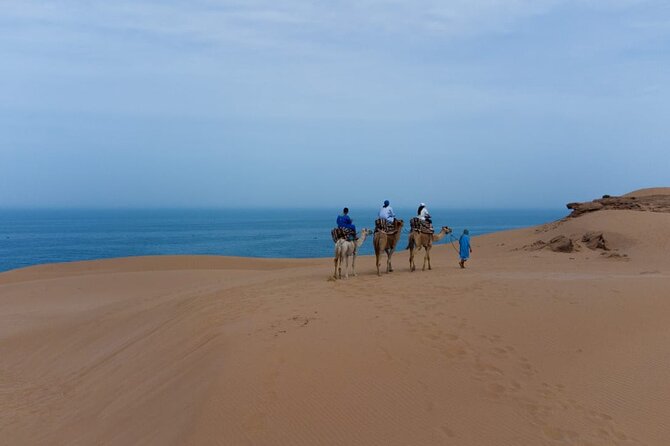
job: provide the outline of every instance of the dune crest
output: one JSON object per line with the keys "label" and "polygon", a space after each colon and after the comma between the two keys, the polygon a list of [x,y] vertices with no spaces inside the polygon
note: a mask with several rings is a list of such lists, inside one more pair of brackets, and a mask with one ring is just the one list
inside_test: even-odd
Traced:
{"label": "dune crest", "polygon": [[637,190],[623,195],[625,197],[641,197],[659,195],[670,195],[670,187],[657,187],[655,188],[646,188]]}

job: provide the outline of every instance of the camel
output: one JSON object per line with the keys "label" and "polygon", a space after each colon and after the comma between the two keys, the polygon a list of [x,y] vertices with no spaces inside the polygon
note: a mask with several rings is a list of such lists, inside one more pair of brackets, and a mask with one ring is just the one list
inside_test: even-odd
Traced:
{"label": "camel", "polygon": [[391,261],[391,258],[401,235],[403,225],[403,221],[396,219],[394,222],[395,234],[389,235],[382,231],[375,232],[373,241],[376,259],[377,274],[380,276],[380,255],[383,250],[387,255],[387,273],[393,272]]}
{"label": "camel", "polygon": [[407,248],[410,252],[409,260],[410,264],[410,272],[415,270],[414,254],[415,248],[418,252],[422,247],[425,249],[425,253],[422,271],[426,270],[426,262],[429,270],[431,270],[430,257],[430,251],[432,247],[432,243],[440,240],[448,234],[452,232],[451,228],[444,226],[438,234],[432,234],[415,231],[410,232],[409,239],[409,243]]}
{"label": "camel", "polygon": [[349,261],[349,257],[352,257],[351,268],[353,276],[356,276],[355,269],[355,261],[357,253],[357,249],[363,244],[367,236],[373,232],[368,229],[364,228],[361,232],[359,239],[354,241],[349,241],[345,239],[338,239],[335,245],[335,254],[334,263],[335,269],[333,278],[337,279],[339,270],[339,278],[342,279],[342,263],[346,261],[345,272],[345,278],[348,278]]}

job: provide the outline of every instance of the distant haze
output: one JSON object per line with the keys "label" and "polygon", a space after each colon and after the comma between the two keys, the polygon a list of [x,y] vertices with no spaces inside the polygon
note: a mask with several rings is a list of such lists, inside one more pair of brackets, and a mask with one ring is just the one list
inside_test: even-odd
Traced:
{"label": "distant haze", "polygon": [[436,207],[480,208],[521,207],[554,208],[606,194],[622,194],[642,187],[670,185],[670,9],[667,0],[472,0],[399,2],[366,0],[327,2],[271,1],[62,1],[4,0],[0,6],[0,207],[308,207],[377,206],[386,198],[397,206],[414,206],[422,201]]}

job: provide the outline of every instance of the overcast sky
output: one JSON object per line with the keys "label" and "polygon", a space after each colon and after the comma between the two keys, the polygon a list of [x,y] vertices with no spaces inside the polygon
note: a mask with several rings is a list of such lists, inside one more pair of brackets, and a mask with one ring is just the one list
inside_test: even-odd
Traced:
{"label": "overcast sky", "polygon": [[67,1],[0,0],[0,207],[100,207],[375,206],[387,198],[396,206],[413,206],[421,200],[435,207],[561,207],[568,202],[670,183],[670,3],[666,0],[461,0],[203,1]]}

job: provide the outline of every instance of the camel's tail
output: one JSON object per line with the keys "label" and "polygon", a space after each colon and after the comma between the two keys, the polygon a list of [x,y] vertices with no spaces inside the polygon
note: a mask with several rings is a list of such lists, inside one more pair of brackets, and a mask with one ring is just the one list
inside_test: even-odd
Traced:
{"label": "camel's tail", "polygon": [[410,249],[414,248],[415,245],[414,238],[410,235],[406,249]]}

